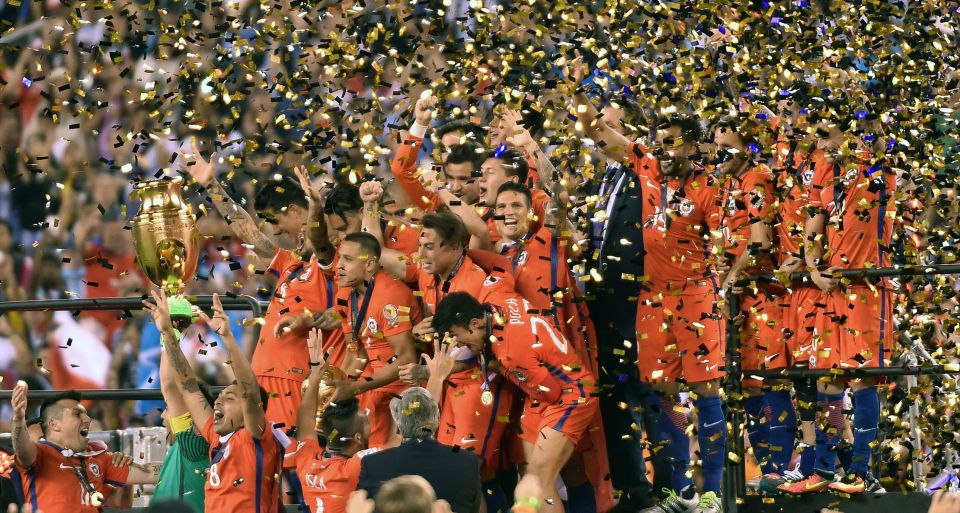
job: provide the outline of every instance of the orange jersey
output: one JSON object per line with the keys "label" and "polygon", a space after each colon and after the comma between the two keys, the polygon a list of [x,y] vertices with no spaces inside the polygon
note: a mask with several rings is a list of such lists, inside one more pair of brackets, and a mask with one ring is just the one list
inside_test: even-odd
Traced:
{"label": "orange jersey", "polygon": [[[370,376],[388,364],[394,356],[394,351],[387,338],[412,330],[414,320],[420,317],[420,308],[411,290],[402,282],[381,269],[377,273],[370,282],[364,295],[360,296],[351,288],[342,288],[336,298],[336,308],[342,320],[342,330],[350,335],[354,341],[363,343],[369,363],[366,367],[362,376]],[[390,385],[404,388],[399,381]]]}
{"label": "orange jersey", "polygon": [[[333,307],[336,290],[333,278],[320,269],[318,261],[314,258],[307,262],[302,261],[292,252],[279,248],[270,267],[270,272],[275,274],[279,280],[265,316],[265,321],[260,331],[260,337],[252,359],[252,368],[257,376],[267,376],[302,381],[309,372],[309,358],[305,334],[288,332],[278,338],[274,336],[274,328],[282,317],[300,314],[307,310],[311,312],[321,312]],[[324,351],[336,355],[344,342],[341,330],[324,331]]]}
{"label": "orange jersey", "polygon": [[267,428],[259,439],[254,439],[248,430],[242,428],[230,434],[222,436],[215,434],[212,415],[203,428],[201,435],[210,443],[210,465],[205,486],[205,508],[209,511],[246,511],[260,513],[274,513],[278,512],[280,487],[279,480],[283,450],[271,429]]}
{"label": "orange jersey", "polygon": [[851,165],[832,164],[822,160],[814,175],[809,199],[810,207],[822,210],[827,214],[825,244],[827,252],[823,260],[827,266],[838,266],[851,269],[885,267],[890,266],[889,249],[891,243],[895,213],[896,176],[890,169],[872,163],[869,154],[860,154],[858,163]]}
{"label": "orange jersey", "polygon": [[77,468],[85,474],[87,482],[98,492],[108,495],[110,491],[107,487],[122,487],[126,482],[129,472],[129,466],[118,467],[112,464],[112,453],[100,450],[88,450],[82,458],[75,456],[65,457],[62,448],[46,440],[41,440],[36,443],[36,460],[30,468],[23,467],[18,461],[11,473],[11,478],[18,489],[18,494],[37,511],[56,513],[95,513],[100,509],[92,505],[89,489],[81,480],[77,473]]}
{"label": "orange jersey", "polygon": [[297,474],[301,480],[304,499],[312,513],[344,513],[347,499],[356,488],[359,480],[362,458],[367,455],[377,452],[380,448],[372,448],[360,451],[350,457],[337,453],[324,451],[315,438],[310,438],[299,443],[293,457],[295,458]]}
{"label": "orange jersey", "polygon": [[823,152],[815,147],[806,151],[795,150],[791,153],[789,144],[782,143],[778,145],[777,158],[779,172],[777,176],[777,191],[779,206],[777,210],[777,222],[775,228],[775,237],[780,255],[785,259],[791,257],[800,258],[807,216],[808,196],[813,180],[815,168],[823,158]]}
{"label": "orange jersey", "polygon": [[481,297],[481,291],[488,285],[499,284],[498,280],[490,278],[487,272],[479,266],[468,256],[464,256],[461,262],[446,280],[442,280],[437,276],[426,272],[418,266],[412,267],[412,274],[418,285],[418,296],[423,305],[424,316],[431,316],[439,302],[447,295],[454,292],[466,292],[477,298]]}
{"label": "orange jersey", "polygon": [[419,250],[419,230],[407,225],[399,223],[387,223],[383,230],[383,235],[386,248],[395,250],[401,252],[409,257]]}
{"label": "orange jersey", "polygon": [[[725,225],[726,251],[735,259],[745,252],[751,233],[751,227],[756,223],[765,223],[772,224],[774,212],[774,178],[771,170],[762,164],[746,171],[743,175],[738,177],[728,176],[724,194],[725,202]],[[753,248],[754,254],[761,248]]]}
{"label": "orange jersey", "polygon": [[696,170],[684,180],[666,179],[661,175],[658,160],[650,155],[644,147],[633,143],[629,152],[630,163],[640,182],[640,198],[647,213],[643,219],[644,268],[648,270],[651,283],[659,287],[670,285],[681,286],[688,281],[714,277],[714,273],[709,262],[711,231],[719,230],[722,221],[721,194],[714,179],[704,170]]}
{"label": "orange jersey", "polygon": [[556,331],[552,322],[538,315],[530,315],[531,304],[517,295],[492,304],[497,310],[492,334],[496,339],[492,344],[492,351],[503,367],[502,374],[523,390],[527,396],[546,405],[561,403],[567,405],[586,402],[596,386],[595,378],[577,355],[564,336]]}
{"label": "orange jersey", "polygon": [[434,211],[444,204],[437,194],[426,189],[419,179],[417,168],[418,157],[423,143],[422,138],[407,134],[398,148],[391,165],[391,171],[399,184],[415,206],[426,212]]}

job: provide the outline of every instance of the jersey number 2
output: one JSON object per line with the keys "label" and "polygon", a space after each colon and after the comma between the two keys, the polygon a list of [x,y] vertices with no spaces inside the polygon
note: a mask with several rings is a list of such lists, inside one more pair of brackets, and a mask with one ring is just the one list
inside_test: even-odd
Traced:
{"label": "jersey number 2", "polygon": [[538,327],[541,326],[547,332],[553,343],[562,354],[567,354],[568,346],[566,339],[558,335],[550,324],[542,318],[538,317],[531,317],[530,319],[531,329],[532,333],[539,338]]}

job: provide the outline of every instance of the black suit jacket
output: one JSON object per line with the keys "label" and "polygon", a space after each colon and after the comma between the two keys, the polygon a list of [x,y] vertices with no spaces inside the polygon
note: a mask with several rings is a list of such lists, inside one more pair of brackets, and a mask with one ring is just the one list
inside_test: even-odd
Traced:
{"label": "black suit jacket", "polygon": [[[614,330],[619,333],[621,339],[599,340],[599,345],[610,344],[622,350],[622,339],[631,340],[635,339],[637,300],[641,282],[622,278],[624,274],[639,276],[644,275],[642,226],[643,220],[643,210],[639,190],[639,181],[631,169],[620,166],[610,170],[605,178],[608,183],[603,195],[607,200],[622,175],[624,181],[612,206],[604,240],[591,239],[592,247],[591,256],[598,253],[599,259],[589,263],[591,267],[598,269],[603,279],[602,283],[588,282],[592,298],[588,303],[591,317],[599,331]],[[593,192],[597,194],[602,183],[598,179]]]}
{"label": "black suit jacket", "polygon": [[427,480],[434,488],[437,498],[446,500],[450,505],[454,513],[479,513],[482,498],[480,468],[480,459],[474,454],[462,451],[455,451],[452,447],[441,444],[432,438],[406,440],[399,446],[363,457],[357,489],[364,489],[370,498],[374,498],[383,483],[394,478],[406,475],[418,475]]}

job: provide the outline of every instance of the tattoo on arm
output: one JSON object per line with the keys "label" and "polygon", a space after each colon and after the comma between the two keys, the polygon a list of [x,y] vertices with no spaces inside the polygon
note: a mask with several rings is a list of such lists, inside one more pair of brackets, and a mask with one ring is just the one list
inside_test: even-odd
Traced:
{"label": "tattoo on arm", "polygon": [[544,190],[552,190],[552,186],[557,173],[557,169],[543,151],[539,147],[532,153],[542,182]]}
{"label": "tattoo on arm", "polygon": [[247,211],[231,200],[216,179],[207,189],[209,196],[218,212],[222,215],[234,232],[247,244],[252,245],[257,255],[266,258],[272,257],[275,251],[275,243],[258,228],[255,221]]}

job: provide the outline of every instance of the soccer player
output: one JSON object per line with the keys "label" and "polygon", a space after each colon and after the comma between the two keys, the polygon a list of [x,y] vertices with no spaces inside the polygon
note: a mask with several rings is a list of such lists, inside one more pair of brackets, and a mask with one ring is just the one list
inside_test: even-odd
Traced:
{"label": "soccer player", "polygon": [[[508,423],[500,419],[509,418],[514,396],[512,388],[502,379],[485,380],[479,369],[478,355],[469,351],[460,351],[456,356],[458,363],[448,380],[441,403],[441,415],[437,438],[440,443],[457,446],[472,451],[484,461],[481,472],[489,509],[495,511],[507,507],[505,494],[495,478],[500,458],[500,441]],[[418,283],[418,301],[422,302],[424,318],[413,329],[414,336],[420,341],[429,341],[435,333],[430,319],[440,301],[450,293],[462,291],[479,298],[513,293],[512,277],[502,273],[489,274],[477,265],[467,253],[469,235],[463,221],[451,212],[427,213],[422,220],[419,259],[417,263],[384,257],[381,261],[391,274],[404,277],[404,281]],[[408,365],[401,369],[401,377],[410,384],[424,381],[429,377],[423,365]]]}
{"label": "soccer player", "polygon": [[[661,396],[659,426],[666,453],[673,461],[672,490],[660,505],[644,511],[674,513],[694,510],[712,513],[721,511],[720,491],[722,471],[726,457],[726,426],[719,390],[724,358],[723,330],[717,305],[720,280],[712,260],[717,256],[722,215],[718,185],[710,174],[695,166],[692,161],[702,135],[699,122],[691,118],[677,117],[661,123],[656,132],[657,149],[651,150],[632,142],[605,123],[583,93],[574,96],[574,107],[581,125],[611,159],[628,162],[640,182],[640,199],[645,207],[652,207],[643,224],[644,267],[649,274],[638,299],[637,318],[638,365],[641,379],[649,382]],[[690,459],[685,410],[677,402],[681,379],[695,395],[703,476],[703,495],[699,497],[687,473]],[[573,75],[582,77],[582,68]]]}
{"label": "soccer player", "polygon": [[93,513],[101,510],[108,487],[119,488],[127,484],[156,484],[160,464],[140,464],[118,465],[113,462],[113,454],[89,443],[88,436],[91,420],[81,402],[82,398],[78,392],[65,392],[44,401],[40,408],[41,427],[44,437],[38,441],[31,440],[26,424],[28,386],[20,380],[12,392],[13,421],[12,442],[15,459],[15,467],[10,474],[20,497],[36,511],[55,513]]}
{"label": "soccer player", "polygon": [[[507,182],[500,186],[495,207],[496,223],[500,235],[499,252],[508,259],[516,282],[515,291],[529,302],[533,313],[551,320],[554,328],[568,340],[579,359],[586,364],[593,375],[597,375],[595,329],[579,296],[579,291],[567,263],[567,252],[561,233],[566,226],[564,209],[550,205],[547,222],[536,231],[531,231],[532,208],[529,188],[519,183]],[[589,443],[578,448],[571,466],[564,469],[563,476],[567,489],[570,507],[575,510],[597,510],[594,501],[594,488],[587,479],[591,474],[596,478],[608,474],[602,423],[598,411],[589,438]],[[523,415],[520,438],[531,443],[537,442],[539,417],[534,409],[530,409]],[[605,481],[594,479],[594,486],[603,487]],[[583,456],[583,452],[592,444],[589,458]],[[584,464],[588,460],[591,471],[584,473]]]}
{"label": "soccer player", "polygon": [[744,317],[739,349],[742,368],[746,377],[742,381],[744,389],[743,406],[748,416],[747,433],[756,458],[767,481],[779,480],[792,458],[796,420],[789,389],[789,383],[781,380],[761,380],[749,377],[750,371],[762,369],[778,369],[786,366],[788,352],[784,343],[780,324],[781,314],[779,299],[784,290],[778,284],[760,284],[754,287],[735,288],[734,284],[748,273],[770,273],[774,270],[773,232],[772,225],[775,216],[774,175],[767,166],[757,163],[761,149],[757,138],[758,128],[753,121],[724,118],[715,125],[713,138],[717,152],[716,167],[724,182],[725,212],[724,231],[727,242],[725,256],[732,261],[721,290],[740,294],[740,307]]}
{"label": "soccer player", "polygon": [[380,265],[380,245],[372,235],[364,233],[352,233],[345,237],[339,248],[338,276],[340,291],[335,302],[347,340],[347,355],[342,368],[350,380],[337,382],[333,402],[356,397],[371,418],[371,445],[382,446],[396,429],[389,412],[389,400],[407,387],[398,380],[399,366],[415,362],[417,357],[412,334],[413,322],[420,316],[420,309],[410,289],[402,282],[382,269]]}
{"label": "soccer player", "polygon": [[205,487],[205,507],[210,511],[253,511],[259,513],[275,513],[279,506],[279,475],[285,439],[279,431],[275,431],[265,417],[265,408],[268,398],[267,392],[258,384],[253,370],[238,347],[229,327],[229,320],[223,310],[218,296],[214,295],[213,318],[201,313],[201,318],[222,337],[236,381],[224,389],[217,398],[212,409],[200,389],[196,375],[180,349],[178,335],[171,323],[168,304],[164,292],[155,290],[150,292],[155,304],[144,300],[144,306],[151,314],[162,336],[163,350],[167,352],[182,399],[205,440],[210,443],[210,466]]}
{"label": "soccer player", "polygon": [[[855,130],[855,123],[822,121],[817,130],[824,136],[817,142],[825,157],[813,176],[810,192],[805,249],[806,265],[814,282],[825,294],[825,305],[818,326],[822,331],[811,356],[811,367],[844,369],[887,366],[889,346],[892,342],[892,289],[888,279],[870,280],[859,278],[843,283],[833,274],[835,270],[886,267],[891,266],[889,255],[892,239],[897,177],[890,169],[846,138],[845,132]],[[853,394],[853,456],[850,470],[842,480],[834,482],[836,450],[842,431],[843,394],[847,384],[840,380],[819,383],[818,402],[829,423],[817,436],[815,472],[803,481],[781,485],[780,490],[796,494],[821,491],[827,488],[846,494],[857,494],[881,489],[880,484],[868,471],[872,443],[877,437],[880,407],[875,378],[858,378],[848,382]]]}
{"label": "soccer player", "polygon": [[375,452],[380,448],[369,448],[370,428],[369,418],[360,408],[355,398],[326,405],[322,419],[322,429],[325,446],[321,447],[317,437],[318,431],[316,413],[318,406],[318,388],[325,365],[322,354],[321,331],[313,329],[308,338],[312,369],[308,381],[307,390],[298,413],[297,433],[299,438],[295,452],[289,455],[295,459],[298,476],[303,480],[304,498],[312,513],[344,513],[348,496],[356,489],[359,478],[361,460],[365,455]]}
{"label": "soccer player", "polygon": [[[545,483],[555,483],[560,472],[581,439],[586,435],[598,412],[596,400],[591,397],[596,385],[595,379],[567,341],[546,318],[528,313],[531,307],[527,301],[516,295],[500,299],[496,304],[482,303],[464,291],[446,295],[438,306],[432,322],[435,330],[453,343],[471,350],[481,357],[481,373],[495,372],[507,378],[521,389],[532,401],[526,403],[525,410],[533,409],[536,401],[539,420],[535,444],[525,440],[523,444],[527,462],[526,472],[537,476]],[[555,486],[549,486],[540,510],[550,513],[563,511]]]}
{"label": "soccer player", "polygon": [[[823,152],[816,145],[816,133],[810,126],[805,108],[809,86],[804,82],[797,81],[779,102],[780,117],[776,120],[778,138],[776,158],[776,191],[778,202],[775,227],[780,273],[786,275],[804,270],[802,249],[807,213],[809,189],[812,184],[815,168],[823,158]],[[787,346],[789,365],[800,368],[809,368],[817,312],[823,306],[822,291],[810,281],[790,283],[789,292],[781,301],[781,326],[782,336]],[[777,488],[789,479],[800,480],[813,473],[816,436],[814,427],[817,411],[817,387],[815,378],[798,378],[793,383],[800,426],[800,460],[795,471],[779,475],[767,474],[760,479],[760,490],[770,493],[778,493]]]}
{"label": "soccer player", "polygon": [[[308,329],[315,324],[325,311],[334,306],[335,286],[332,276],[322,269],[333,260],[333,249],[317,237],[316,231],[327,232],[323,223],[322,198],[318,190],[305,191],[296,180],[285,178],[278,182],[268,182],[261,186],[255,199],[255,209],[272,221],[277,236],[285,239],[294,249],[283,249],[259,229],[249,213],[230,199],[215,176],[216,155],[205,161],[195,147],[196,163],[187,168],[191,175],[209,194],[209,198],[237,235],[252,248],[258,257],[271,260],[269,271],[277,277],[278,282],[265,316],[258,341],[252,353],[252,367],[260,384],[274,396],[266,412],[268,420],[287,429],[295,425],[297,409],[301,399],[301,383],[309,371],[309,359],[304,341]],[[337,323],[328,323],[322,326],[329,329],[325,334],[326,350],[337,355],[342,354],[342,334]]]}

